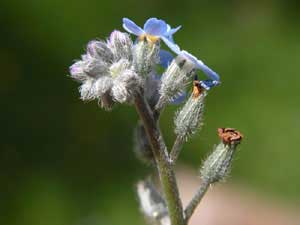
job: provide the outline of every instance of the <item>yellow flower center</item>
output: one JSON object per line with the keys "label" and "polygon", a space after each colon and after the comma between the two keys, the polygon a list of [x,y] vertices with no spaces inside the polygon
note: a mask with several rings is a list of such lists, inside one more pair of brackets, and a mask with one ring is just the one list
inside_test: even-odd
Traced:
{"label": "yellow flower center", "polygon": [[153,36],[148,34],[144,34],[140,36],[139,37],[139,41],[145,40],[145,38],[148,42],[152,43],[156,43],[160,38],[157,36]]}

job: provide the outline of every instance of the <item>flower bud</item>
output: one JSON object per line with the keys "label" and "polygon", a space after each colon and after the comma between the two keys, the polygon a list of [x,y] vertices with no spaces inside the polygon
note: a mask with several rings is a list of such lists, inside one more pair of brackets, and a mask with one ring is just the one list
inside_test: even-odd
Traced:
{"label": "flower bud", "polygon": [[86,62],[82,60],[75,62],[74,64],[70,66],[69,70],[70,70],[71,77],[77,80],[82,82],[86,80],[88,78],[86,72],[85,74],[84,69]]}
{"label": "flower bud", "polygon": [[177,114],[176,114],[174,122],[175,124],[175,132],[177,136],[183,139],[184,139],[195,133],[200,127],[202,124],[203,115],[204,107],[204,101],[207,94],[207,92],[203,90],[203,91],[196,96],[194,92],[189,98],[185,104]]}
{"label": "flower bud", "polygon": [[90,57],[99,59],[104,62],[109,63],[113,61],[114,55],[113,57],[113,53],[111,50],[107,45],[107,44],[102,41],[99,41],[93,40],[89,42],[87,46],[87,53]]}
{"label": "flower bud", "polygon": [[94,86],[94,81],[93,79],[89,79],[87,80],[80,86],[79,90],[81,97],[82,100],[94,100],[96,98]]}
{"label": "flower bud", "polygon": [[94,85],[94,88],[95,94],[99,100],[101,107],[107,110],[111,110],[112,107],[114,103],[113,99],[111,95],[111,89],[113,85],[113,80],[111,77],[105,76],[103,77],[99,77],[101,78],[97,79]]}
{"label": "flower bud", "polygon": [[131,103],[134,99],[135,95],[142,85],[142,81],[141,77],[137,75],[134,71],[130,70],[126,69],[128,70],[125,70],[113,80],[112,95],[114,100],[120,103]]}
{"label": "flower bud", "polygon": [[84,71],[89,77],[96,78],[100,76],[105,75],[108,73],[108,65],[106,62],[96,58],[89,58],[89,59],[85,61]]}
{"label": "flower bud", "polygon": [[110,37],[107,42],[108,47],[110,48],[114,55],[114,60],[117,61],[121,59],[126,59],[131,61],[132,59],[132,49],[133,45],[132,41],[127,33],[124,33],[116,30],[111,33]]}
{"label": "flower bud", "polygon": [[139,75],[146,76],[152,71],[159,62],[159,51],[160,47],[158,42],[153,43],[149,42],[145,39],[140,41],[134,46],[133,53],[133,63],[135,70]]}
{"label": "flower bud", "polygon": [[205,160],[200,172],[202,180],[206,182],[211,183],[218,182],[226,178],[230,172],[233,156],[235,152],[237,145],[241,142],[242,136],[239,132],[229,128],[219,128],[218,131],[220,137],[222,141],[219,145],[217,145],[215,149],[207,159]]}
{"label": "flower bud", "polygon": [[167,225],[168,212],[165,201],[164,200],[151,181],[147,180],[148,181],[140,181],[137,185],[137,192],[140,202],[140,206],[142,211],[146,217],[148,219],[152,222],[157,222],[162,220],[163,221],[165,225]]}
{"label": "flower bud", "polygon": [[173,100],[176,96],[180,95],[180,93],[184,92],[184,90],[186,86],[189,82],[191,77],[194,73],[195,71],[195,64],[181,55],[178,55],[171,63],[167,69],[165,73],[163,73],[161,80],[161,86],[159,92],[161,96],[158,105],[155,107],[158,109],[162,109],[165,105],[166,104]]}

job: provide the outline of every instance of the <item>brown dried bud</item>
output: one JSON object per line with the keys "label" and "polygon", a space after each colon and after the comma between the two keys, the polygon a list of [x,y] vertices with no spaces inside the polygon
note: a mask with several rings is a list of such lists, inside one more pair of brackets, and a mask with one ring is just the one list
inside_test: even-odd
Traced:
{"label": "brown dried bud", "polygon": [[233,128],[218,128],[218,134],[221,139],[222,140],[224,144],[239,144],[243,137],[243,135],[238,131]]}

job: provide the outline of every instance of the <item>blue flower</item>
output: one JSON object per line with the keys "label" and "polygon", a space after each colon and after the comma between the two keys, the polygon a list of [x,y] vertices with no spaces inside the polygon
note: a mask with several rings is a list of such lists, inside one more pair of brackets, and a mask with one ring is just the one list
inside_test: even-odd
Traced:
{"label": "blue flower", "polygon": [[159,40],[162,39],[167,46],[172,50],[178,50],[179,48],[174,42],[173,38],[173,34],[177,32],[181,27],[181,26],[175,27],[177,28],[171,28],[171,26],[164,21],[156,18],[152,18],[148,19],[144,25],[143,29],[134,23],[134,22],[127,18],[123,18],[123,28],[128,32],[137,36],[138,36],[139,40],[143,40],[145,38],[150,42],[154,43]]}

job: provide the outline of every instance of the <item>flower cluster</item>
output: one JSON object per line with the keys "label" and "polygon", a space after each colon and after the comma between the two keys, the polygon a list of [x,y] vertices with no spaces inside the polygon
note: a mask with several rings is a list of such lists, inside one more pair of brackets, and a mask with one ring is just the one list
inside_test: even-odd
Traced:
{"label": "flower cluster", "polygon": [[[129,34],[118,31],[113,31],[107,41],[103,41],[93,40],[88,43],[85,54],[81,56],[81,60],[76,61],[70,68],[71,77],[81,82],[80,91],[81,99],[86,100],[91,100],[98,99],[102,107],[109,109],[116,103],[131,103],[134,99],[136,93],[143,90],[152,108],[156,108],[159,112],[168,103],[176,103],[184,99],[186,86],[191,80],[191,76],[197,73],[197,70],[201,70],[207,75],[208,79],[198,82],[200,86],[207,90],[219,84],[220,80],[218,75],[201,61],[191,54],[186,51],[181,49],[174,41],[173,35],[182,27],[180,26],[173,28],[164,21],[156,18],[150,18],[145,22],[143,29],[127,18],[123,18],[123,28],[131,34],[137,36],[136,40],[132,41]],[[161,48],[161,40],[176,55],[175,59],[171,53]],[[160,76],[157,71],[158,66],[166,68],[165,72]]]}
{"label": "flower cluster", "polygon": [[99,99],[103,108],[110,109],[114,102],[124,103],[125,102],[131,102],[134,96],[134,92],[141,86],[142,80],[133,69],[132,64],[132,48],[133,44],[128,34],[117,31],[111,33],[110,37],[106,42],[94,40],[89,42],[87,46],[87,50],[86,54],[82,55],[81,59],[73,64],[70,68],[71,77],[83,83],[80,88],[81,98],[84,100],[88,100]]}

